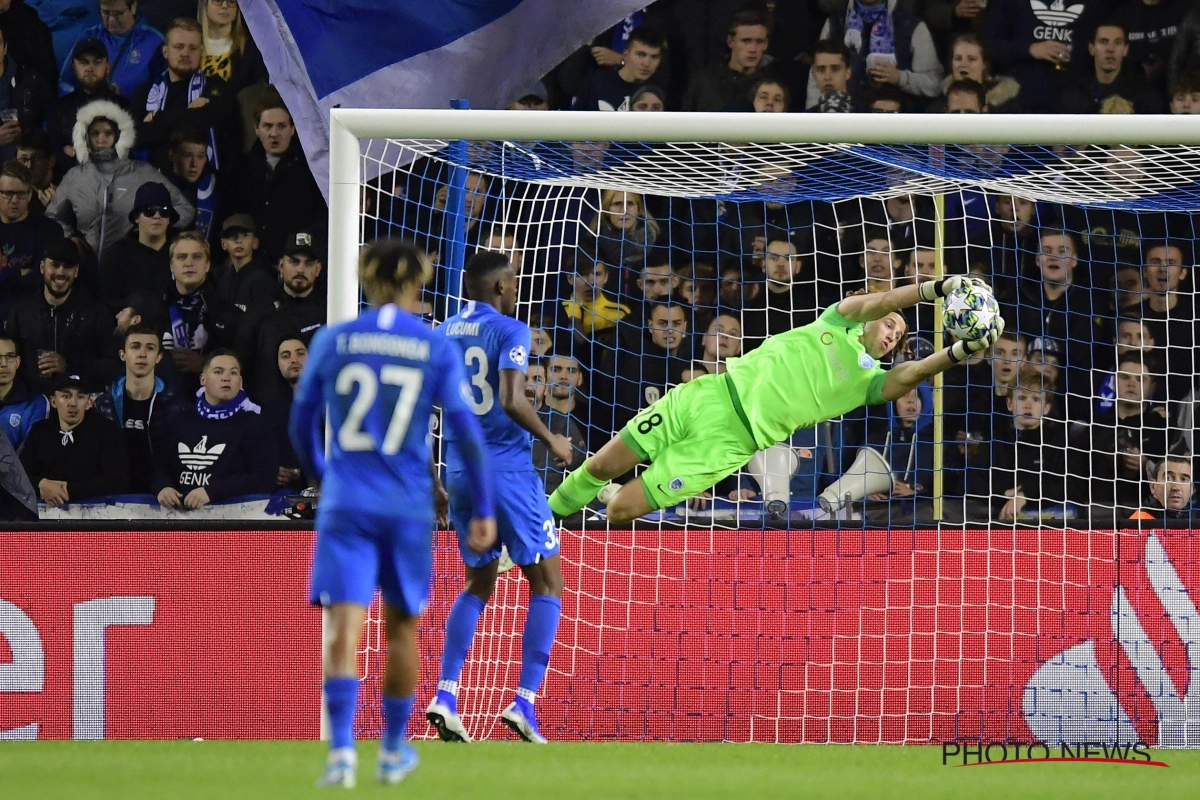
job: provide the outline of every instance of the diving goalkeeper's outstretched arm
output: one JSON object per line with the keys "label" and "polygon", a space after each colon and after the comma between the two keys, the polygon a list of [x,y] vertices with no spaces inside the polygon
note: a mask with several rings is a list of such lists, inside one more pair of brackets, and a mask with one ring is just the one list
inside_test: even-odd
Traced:
{"label": "diving goalkeeper's outstretched arm", "polygon": [[973,279],[961,276],[955,276],[940,280],[931,280],[882,292],[865,293],[853,295],[840,301],[837,307],[837,312],[850,321],[863,323],[883,318],[889,314],[911,307],[922,301],[932,301],[940,297],[944,297],[962,287],[972,285]]}
{"label": "diving goalkeeper's outstretched arm", "polygon": [[887,373],[881,392],[883,401],[890,402],[906,395],[922,383],[964,361],[974,353],[982,351],[993,345],[1004,331],[1004,319],[997,316],[995,327],[980,339],[968,341],[964,340],[956,341],[949,347],[918,361],[907,361],[894,365]]}

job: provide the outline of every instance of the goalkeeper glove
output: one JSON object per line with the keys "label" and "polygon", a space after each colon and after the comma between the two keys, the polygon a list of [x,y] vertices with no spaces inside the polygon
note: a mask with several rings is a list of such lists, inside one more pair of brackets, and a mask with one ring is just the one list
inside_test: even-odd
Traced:
{"label": "goalkeeper glove", "polygon": [[922,282],[919,286],[920,299],[929,302],[952,293],[964,287],[981,286],[982,282],[966,276],[953,276],[942,280],[931,280]]}
{"label": "goalkeeper glove", "polygon": [[1002,317],[997,316],[995,326],[984,336],[975,340],[958,340],[949,349],[949,357],[954,364],[960,363],[968,358],[973,354],[991,347],[1003,333],[1005,325]]}

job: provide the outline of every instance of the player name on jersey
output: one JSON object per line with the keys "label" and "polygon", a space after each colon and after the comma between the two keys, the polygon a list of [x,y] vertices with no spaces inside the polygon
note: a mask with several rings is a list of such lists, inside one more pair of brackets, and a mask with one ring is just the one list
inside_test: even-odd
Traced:
{"label": "player name on jersey", "polygon": [[449,336],[478,336],[480,325],[478,322],[454,322],[445,326],[446,328],[445,333]]}
{"label": "player name on jersey", "polygon": [[391,334],[367,332],[369,333],[343,333],[337,335],[337,353],[342,354],[375,354],[428,362],[430,355],[430,341]]}

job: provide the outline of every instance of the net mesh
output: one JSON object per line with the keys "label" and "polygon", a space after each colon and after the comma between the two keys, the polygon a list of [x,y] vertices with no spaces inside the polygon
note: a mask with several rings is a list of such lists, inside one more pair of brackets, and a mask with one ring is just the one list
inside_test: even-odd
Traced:
{"label": "net mesh", "polygon": [[[389,235],[416,240],[440,265],[425,295],[425,315],[436,324],[458,309],[457,227],[466,257],[480,248],[507,251],[519,273],[518,317],[536,330],[527,393],[551,429],[573,437],[579,465],[637,413],[678,384],[717,371],[770,336],[806,324],[851,290],[881,290],[940,274],[974,274],[992,285],[1010,333],[991,351],[894,403],[856,410],[760,453],[702,502],[663,510],[639,522],[639,533],[611,530],[598,503],[566,524],[564,617],[539,713],[560,736],[789,741],[924,741],[941,738],[1011,738],[1027,728],[1040,737],[1096,732],[1157,738],[1172,686],[1138,667],[1138,642],[1153,641],[1162,675],[1178,668],[1180,625],[1195,625],[1190,541],[1161,537],[1188,605],[1164,611],[1171,593],[1148,538],[1108,532],[1134,518],[1191,521],[1195,318],[1192,274],[1200,162],[1183,147],[925,146],[563,142],[468,142],[376,140],[364,148],[362,242]],[[492,736],[519,674],[525,591],[516,569],[502,577],[464,670],[462,708],[472,736]],[[439,544],[434,599],[423,636],[424,676],[434,682],[446,612],[462,583],[452,537]],[[929,355],[943,340],[937,307],[908,311],[909,340],[894,360]],[[1130,580],[1161,601],[1118,614]],[[377,674],[382,634],[374,622],[363,655],[365,675]],[[551,492],[565,475],[536,444],[534,460]],[[378,689],[369,681],[361,724],[368,733],[377,726]],[[461,214],[455,212],[454,174],[465,179]],[[1108,698],[1118,698],[1101,712],[1077,698]],[[1184,726],[1172,742],[1200,741]],[[969,527],[967,531],[930,530],[940,522]],[[1138,566],[1121,578],[1121,559]]]}

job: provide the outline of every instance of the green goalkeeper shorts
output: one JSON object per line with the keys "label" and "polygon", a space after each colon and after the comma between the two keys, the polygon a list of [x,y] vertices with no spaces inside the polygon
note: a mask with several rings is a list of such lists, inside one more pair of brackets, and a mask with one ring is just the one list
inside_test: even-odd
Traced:
{"label": "green goalkeeper shorts", "polygon": [[724,374],[704,376],[673,388],[660,399],[636,415],[620,432],[621,440],[650,465],[641,475],[649,502],[654,509],[670,508],[708,489],[746,464],[757,449],[739,402]]}

